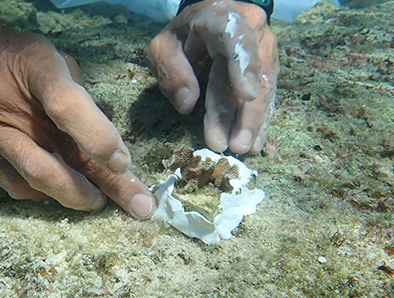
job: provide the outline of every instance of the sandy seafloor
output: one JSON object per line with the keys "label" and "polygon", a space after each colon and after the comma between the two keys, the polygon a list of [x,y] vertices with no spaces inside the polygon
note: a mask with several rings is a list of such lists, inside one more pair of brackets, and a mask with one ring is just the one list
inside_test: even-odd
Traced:
{"label": "sandy seafloor", "polygon": [[[257,184],[268,194],[255,215],[246,217],[232,239],[208,246],[198,240],[189,238],[158,221],[136,221],[113,203],[98,213],[84,213],[66,209],[56,204],[43,205],[27,201],[14,201],[2,193],[0,203],[0,297],[394,297],[394,256],[393,186],[394,182],[394,74],[393,28],[394,2],[361,9],[336,9],[329,5],[321,5],[303,14],[292,25],[273,20],[272,28],[279,38],[281,69],[278,85],[277,104],[267,143],[260,156],[239,156],[249,167],[258,171]],[[170,156],[172,150],[182,143],[197,149],[204,147],[202,135],[203,103],[199,104],[195,112],[187,116],[178,115],[167,100],[160,94],[154,78],[144,64],[143,48],[164,25],[130,13],[121,8],[98,4],[77,9],[58,11],[41,0],[32,4],[19,1],[0,0],[0,18],[3,23],[20,29],[44,33],[61,49],[77,59],[88,90],[112,118],[130,149],[133,160],[133,170],[148,186],[157,183],[163,171],[161,160]],[[326,262],[319,262],[319,257],[326,257]]]}

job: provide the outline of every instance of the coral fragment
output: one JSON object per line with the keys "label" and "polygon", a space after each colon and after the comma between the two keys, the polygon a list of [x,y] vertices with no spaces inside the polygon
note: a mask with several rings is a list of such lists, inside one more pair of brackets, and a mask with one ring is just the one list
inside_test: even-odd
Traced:
{"label": "coral fragment", "polygon": [[165,168],[174,171],[180,167],[181,171],[182,177],[187,183],[183,190],[188,192],[192,192],[212,182],[216,187],[225,192],[231,192],[233,188],[230,183],[230,179],[239,179],[239,168],[235,165],[231,166],[229,162],[226,158],[221,158],[217,163],[208,158],[201,163],[201,156],[193,156],[194,150],[183,145],[179,149],[174,150],[173,155],[167,160],[163,160],[162,162]]}

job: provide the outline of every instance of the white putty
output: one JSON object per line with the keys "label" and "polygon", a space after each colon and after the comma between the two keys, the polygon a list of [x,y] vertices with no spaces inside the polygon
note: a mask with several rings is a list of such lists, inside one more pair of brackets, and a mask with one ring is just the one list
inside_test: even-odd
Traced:
{"label": "white putty", "polygon": [[246,69],[249,65],[250,61],[251,61],[250,56],[247,51],[243,48],[243,45],[239,42],[237,42],[235,46],[234,52],[236,56],[235,60],[239,61],[239,65],[240,67],[241,73],[244,73]]}
{"label": "white putty", "polygon": [[[238,36],[237,41],[234,48],[234,54],[235,60],[239,61],[239,65],[240,67],[241,73],[244,73],[250,62],[250,56],[244,48],[241,42],[245,34],[241,34],[243,35]],[[225,33],[229,34],[230,38],[234,38],[236,35],[236,33],[238,25],[237,19],[241,17],[236,13],[232,11],[228,14],[226,27],[225,29]]]}
{"label": "white putty", "polygon": [[264,74],[262,74],[262,77],[261,75],[263,81],[266,82],[270,81],[269,80],[268,75]]}
{"label": "white putty", "polygon": [[227,24],[225,29],[225,33],[231,34],[230,35],[230,36],[232,39],[235,35],[237,27],[237,20],[238,14],[237,14],[233,12],[229,12],[227,20]]}

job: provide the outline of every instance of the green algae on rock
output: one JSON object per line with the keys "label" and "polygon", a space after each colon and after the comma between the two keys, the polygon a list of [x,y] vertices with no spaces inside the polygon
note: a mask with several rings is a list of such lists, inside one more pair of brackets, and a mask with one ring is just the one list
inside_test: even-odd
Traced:
{"label": "green algae on rock", "polygon": [[[245,164],[259,172],[255,183],[267,192],[267,198],[259,206],[255,215],[244,218],[239,232],[229,240],[208,246],[156,221],[136,221],[111,201],[103,211],[89,214],[67,209],[55,204],[41,205],[27,201],[15,201],[0,193],[0,296],[11,297],[156,297],[235,297],[394,297],[394,279],[382,269],[394,268],[394,257],[386,252],[393,246],[392,228],[394,224],[393,173],[394,90],[392,84],[394,80],[393,29],[394,1],[382,5],[360,9],[321,7],[307,11],[293,25],[272,20],[271,28],[278,37],[281,63],[281,72],[278,83],[277,103],[263,155],[242,157]],[[109,102],[115,112],[113,121],[130,149],[133,161],[132,171],[147,185],[157,184],[164,170],[161,159],[170,157],[172,151],[182,143],[194,148],[203,148],[202,124],[204,104],[199,101],[196,112],[181,117],[160,93],[155,80],[146,67],[139,62],[138,54],[154,35],[151,29],[162,25],[154,22],[147,29],[139,26],[149,21],[139,19],[137,15],[127,16],[126,24],[104,15],[112,8],[94,5],[81,7],[83,18],[72,10],[56,11],[58,16],[38,8],[37,21],[28,24],[32,10],[20,0],[1,0],[0,5],[8,25],[43,33],[59,29],[47,35],[58,47],[78,60],[87,90],[96,98]],[[322,132],[323,124],[336,135],[327,139]],[[46,3],[50,1],[34,1],[29,6]],[[129,70],[136,73],[132,81],[128,76]],[[104,16],[101,24],[93,16]],[[80,26],[83,20],[88,20],[82,30]],[[24,10],[4,9],[17,6]],[[321,255],[328,261],[321,263]],[[70,28],[63,25],[76,23]]]}

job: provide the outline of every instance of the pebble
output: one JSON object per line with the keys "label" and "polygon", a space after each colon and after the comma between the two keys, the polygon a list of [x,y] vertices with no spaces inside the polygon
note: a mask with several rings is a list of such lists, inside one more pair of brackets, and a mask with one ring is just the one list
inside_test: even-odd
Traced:
{"label": "pebble", "polygon": [[318,260],[318,262],[322,264],[327,262],[327,259],[324,257],[323,256],[319,256],[317,260]]}

